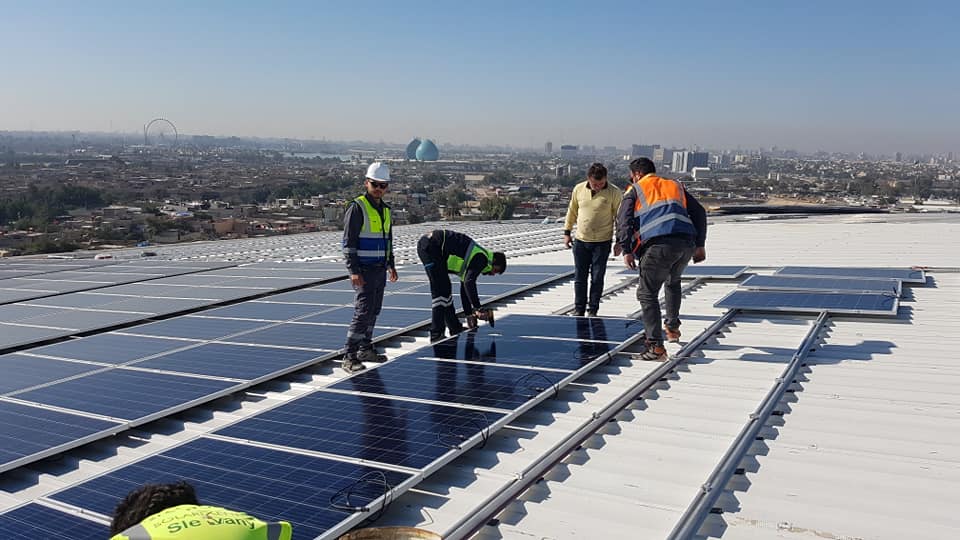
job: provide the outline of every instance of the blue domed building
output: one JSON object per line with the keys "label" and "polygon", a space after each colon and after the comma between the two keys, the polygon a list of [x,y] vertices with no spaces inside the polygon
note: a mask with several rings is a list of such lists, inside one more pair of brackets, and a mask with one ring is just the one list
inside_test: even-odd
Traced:
{"label": "blue domed building", "polygon": [[406,147],[406,155],[407,159],[412,160],[418,159],[416,153],[421,144],[421,140],[418,138],[414,138]]}
{"label": "blue domed building", "polygon": [[437,161],[439,158],[439,150],[433,141],[428,139],[421,142],[415,153],[416,159],[420,161]]}

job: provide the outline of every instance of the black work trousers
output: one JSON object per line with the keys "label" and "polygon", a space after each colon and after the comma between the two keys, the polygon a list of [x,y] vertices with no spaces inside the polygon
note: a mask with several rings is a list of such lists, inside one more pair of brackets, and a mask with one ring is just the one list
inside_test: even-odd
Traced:
{"label": "black work trousers", "polygon": [[637,297],[641,305],[643,325],[647,341],[659,344],[663,344],[663,332],[661,326],[661,318],[662,314],[658,298],[660,289],[665,286],[665,315],[662,323],[672,328],[678,328],[680,324],[679,314],[681,302],[681,277],[691,258],[695,249],[691,240],[678,238],[645,247],[639,262],[639,282]]}
{"label": "black work trousers", "polygon": [[449,329],[451,336],[463,331],[463,326],[457,316],[452,294],[452,286],[446,266],[446,261],[442,254],[441,248],[436,242],[432,242],[430,236],[426,235],[418,240],[417,248],[418,256],[423,264],[430,283],[432,317],[431,322],[430,337],[431,341],[438,341],[444,337],[446,329]]}
{"label": "black work trousers", "polygon": [[[574,240],[573,247],[573,253],[575,265],[575,274],[574,285],[575,299],[574,306],[577,314],[583,314],[585,310],[596,313],[599,307],[604,285],[604,277],[612,242],[586,242],[579,240]],[[588,299],[588,276],[589,278],[589,302]]]}
{"label": "black work trousers", "polygon": [[355,288],[355,311],[347,333],[346,346],[346,353],[355,353],[359,350],[372,348],[372,337],[377,317],[381,311],[386,281],[386,267],[382,264],[361,267],[361,275],[364,281],[363,286]]}

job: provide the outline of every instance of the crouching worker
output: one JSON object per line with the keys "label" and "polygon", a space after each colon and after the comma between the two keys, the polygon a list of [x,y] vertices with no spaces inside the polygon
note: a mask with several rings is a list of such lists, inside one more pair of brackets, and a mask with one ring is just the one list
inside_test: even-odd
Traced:
{"label": "crouching worker", "polygon": [[501,252],[493,252],[480,246],[471,238],[465,234],[444,230],[435,230],[419,238],[417,246],[418,256],[423,264],[430,283],[432,318],[430,336],[432,342],[438,341],[444,338],[445,329],[449,330],[451,336],[463,331],[463,327],[456,314],[451,289],[451,282],[448,273],[457,274],[461,282],[460,292],[463,309],[467,316],[468,325],[472,328],[476,327],[478,319],[492,321],[492,312],[481,307],[477,289],[476,281],[480,275],[493,275],[502,274],[506,267],[506,256]]}
{"label": "crouching worker", "polygon": [[117,505],[111,525],[111,540],[290,540],[293,532],[288,522],[265,522],[247,514],[219,507],[200,505],[192,485],[181,481],[173,484],[148,484],[131,492]]}

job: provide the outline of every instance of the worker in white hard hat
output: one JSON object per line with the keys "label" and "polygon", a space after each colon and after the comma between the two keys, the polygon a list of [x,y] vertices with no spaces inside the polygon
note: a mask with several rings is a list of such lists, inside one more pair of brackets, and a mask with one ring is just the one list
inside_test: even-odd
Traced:
{"label": "worker in white hard hat", "polygon": [[365,177],[365,192],[349,203],[344,219],[343,251],[352,284],[356,292],[354,316],[348,330],[342,367],[349,374],[365,369],[364,361],[386,361],[386,356],[377,354],[373,347],[372,337],[377,317],[381,310],[387,274],[391,282],[397,281],[398,275],[395,269],[392,247],[392,224],[389,206],[382,199],[389,186],[390,176],[388,165],[380,162],[375,162],[368,166]]}

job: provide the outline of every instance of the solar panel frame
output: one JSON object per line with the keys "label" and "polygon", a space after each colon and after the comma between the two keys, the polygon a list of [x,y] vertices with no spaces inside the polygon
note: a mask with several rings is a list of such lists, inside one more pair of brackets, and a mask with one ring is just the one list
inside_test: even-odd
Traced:
{"label": "solar panel frame", "polygon": [[[739,265],[704,265],[691,263],[686,267],[681,279],[694,279],[735,280],[740,278],[749,268],[749,266]],[[617,272],[621,274],[637,276],[639,270],[626,268]]]}
{"label": "solar panel frame", "polygon": [[[893,295],[871,294],[853,294],[791,291],[759,291],[738,289],[729,293],[714,304],[716,308],[737,309],[747,311],[776,312],[794,312],[815,313],[826,312],[838,314],[871,315],[896,315],[899,305],[899,298]],[[851,303],[855,298],[859,305],[868,300],[874,302],[878,307],[870,307],[870,305],[843,307],[844,299]]]}
{"label": "solar panel frame", "polygon": [[925,271],[917,269],[870,267],[820,267],[798,266],[784,266],[775,271],[775,275],[811,277],[809,276],[847,278],[875,278],[898,279],[902,282],[921,284],[926,283]]}
{"label": "solar panel frame", "polygon": [[795,276],[785,275],[752,275],[738,285],[744,289],[798,291],[859,292],[890,293],[901,297],[902,287],[900,280],[891,279],[848,278]]}

